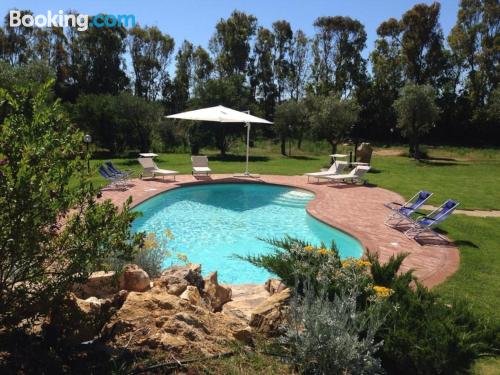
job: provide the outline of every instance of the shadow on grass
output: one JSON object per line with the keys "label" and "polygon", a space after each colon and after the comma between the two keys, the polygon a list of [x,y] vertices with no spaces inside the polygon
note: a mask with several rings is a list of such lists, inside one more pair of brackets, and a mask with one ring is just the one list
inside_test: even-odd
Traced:
{"label": "shadow on grass", "polygon": [[[228,154],[226,155],[219,155],[209,156],[209,161],[214,161],[235,162],[243,162],[247,161],[245,155],[238,155]],[[249,162],[266,162],[270,161],[270,158],[266,156],[249,156]]]}
{"label": "shadow on grass", "polygon": [[454,161],[454,159],[448,159],[444,158],[440,159],[436,159],[432,158],[434,159],[421,159],[420,158],[419,163],[425,164],[431,166],[455,166],[464,165],[467,163],[457,162],[459,161]]}
{"label": "shadow on grass", "polygon": [[474,243],[470,241],[466,240],[457,240],[453,242],[459,247],[465,246],[474,248],[475,249],[479,249],[479,247]]}
{"label": "shadow on grass", "polygon": [[314,160],[318,160],[320,159],[316,157],[302,156],[292,156],[294,155],[286,157],[289,159],[298,160],[309,160],[307,161]]}

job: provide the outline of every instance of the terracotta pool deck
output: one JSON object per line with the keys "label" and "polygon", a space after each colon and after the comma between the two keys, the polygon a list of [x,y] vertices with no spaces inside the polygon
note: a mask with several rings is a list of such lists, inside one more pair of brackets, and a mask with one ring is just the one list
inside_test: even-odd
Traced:
{"label": "terracotta pool deck", "polygon": [[168,177],[161,179],[130,180],[129,188],[124,191],[103,189],[103,199],[110,199],[119,206],[131,195],[134,205],[162,192],[192,184],[234,182],[255,182],[285,185],[308,190],[316,194],[315,199],[308,203],[307,211],[316,218],[350,234],[358,239],[365,248],[378,253],[382,262],[392,255],[404,252],[409,253],[402,266],[403,270],[413,269],[415,274],[424,285],[431,287],[444,281],[458,269],[460,260],[458,248],[451,243],[432,235],[423,237],[418,242],[405,237],[402,231],[390,228],[384,225],[384,219],[390,211],[383,204],[387,202],[404,202],[403,198],[398,194],[382,188],[347,184],[308,183],[305,176],[262,175],[258,178],[243,178],[216,174],[209,177],[194,177],[190,175],[179,175],[174,182]]}

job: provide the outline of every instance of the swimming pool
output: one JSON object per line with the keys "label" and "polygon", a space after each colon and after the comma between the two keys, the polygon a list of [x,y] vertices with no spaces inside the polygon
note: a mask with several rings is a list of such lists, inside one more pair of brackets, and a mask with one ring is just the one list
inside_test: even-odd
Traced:
{"label": "swimming pool", "polygon": [[[273,250],[262,238],[281,238],[287,234],[319,246],[322,241],[328,245],[334,240],[342,257],[352,256],[360,257],[363,251],[362,246],[356,239],[315,219],[307,213],[305,208],[308,202],[314,198],[314,194],[301,190],[282,186],[259,184],[228,183],[199,185],[175,189],[158,195],[136,206],[133,210],[142,211],[143,216],[133,222],[133,231],[154,232],[159,240],[165,239],[165,232],[167,228],[173,233],[174,239],[168,241],[168,248],[175,253],[184,253],[190,262],[202,264],[203,275],[217,270],[220,282],[233,284],[254,283],[263,283],[273,275],[242,260],[234,259],[233,255],[262,254]],[[165,267],[178,262],[177,257],[173,256],[165,260]]]}

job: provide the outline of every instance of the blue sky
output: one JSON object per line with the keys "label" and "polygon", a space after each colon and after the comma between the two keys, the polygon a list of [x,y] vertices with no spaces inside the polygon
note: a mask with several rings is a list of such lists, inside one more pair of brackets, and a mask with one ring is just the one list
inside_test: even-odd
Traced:
{"label": "blue sky", "polygon": [[[178,47],[185,38],[196,45],[207,46],[217,21],[221,18],[227,18],[235,8],[256,15],[260,26],[270,27],[275,20],[282,19],[288,20],[294,29],[301,28],[309,37],[315,32],[312,25],[317,16],[326,16],[343,15],[358,19],[364,24],[368,35],[367,48],[364,52],[365,57],[373,47],[377,26],[383,21],[391,17],[398,18],[415,4],[422,2],[429,3],[433,1],[401,0],[210,0],[164,0],[57,0],[50,1],[36,0],[0,0],[0,14],[5,14],[11,8],[29,9],[36,13],[45,13],[49,10],[53,11],[74,9],[87,14],[107,13],[112,14],[133,14],[141,25],[154,25],[174,37]],[[442,0],[441,17],[440,22],[446,36],[455,23],[459,0]]]}

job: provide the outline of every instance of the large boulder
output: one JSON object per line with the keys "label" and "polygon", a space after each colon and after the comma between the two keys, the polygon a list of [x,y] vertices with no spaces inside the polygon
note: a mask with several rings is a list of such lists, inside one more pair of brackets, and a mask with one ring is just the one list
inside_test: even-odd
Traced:
{"label": "large boulder", "polygon": [[201,265],[197,264],[192,264],[184,266],[173,266],[163,271],[161,275],[154,283],[155,286],[166,289],[169,294],[179,296],[186,290],[189,285],[197,287],[200,291],[203,290],[204,281],[201,275]]}
{"label": "large boulder", "polygon": [[248,338],[248,334],[239,332],[247,326],[238,320],[226,315],[212,312],[202,306],[197,306],[184,299],[168,293],[162,287],[155,287],[144,293],[130,292],[125,302],[119,311],[117,311],[103,329],[101,335],[109,346],[117,348],[127,347],[129,351],[166,351],[180,359],[189,354],[200,354],[211,355],[226,352],[231,344],[236,339],[235,335],[242,340]]}
{"label": "large boulder", "polygon": [[206,303],[211,307],[212,311],[217,312],[221,311],[224,304],[230,301],[232,295],[232,291],[230,287],[226,287],[218,284],[217,276],[217,272],[212,272],[208,277],[204,279],[204,288],[203,290]]}
{"label": "large boulder", "polygon": [[291,295],[290,289],[285,289],[276,293],[275,293],[258,306],[255,309],[251,315],[249,325],[265,335],[272,336],[278,333],[286,318],[287,306],[288,301]]}
{"label": "large boulder", "polygon": [[99,298],[111,296],[116,293],[120,290],[118,279],[114,271],[98,271],[92,273],[86,282],[82,284],[75,284],[73,287],[73,292],[80,298],[86,298],[94,296]]}
{"label": "large boulder", "polygon": [[130,264],[125,266],[122,273],[119,278],[119,283],[120,289],[130,291],[143,292],[150,289],[150,280],[149,276],[143,269],[138,266],[134,264]]}

